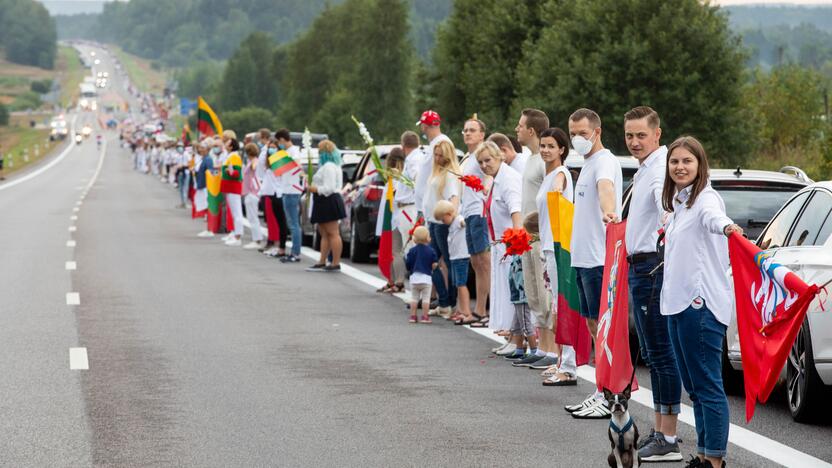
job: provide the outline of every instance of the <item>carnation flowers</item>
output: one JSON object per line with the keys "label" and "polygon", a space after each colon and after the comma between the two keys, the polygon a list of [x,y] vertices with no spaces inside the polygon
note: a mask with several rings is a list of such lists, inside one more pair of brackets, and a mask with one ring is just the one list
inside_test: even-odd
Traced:
{"label": "carnation flowers", "polygon": [[482,183],[482,181],[479,177],[472,175],[465,175],[463,176],[459,176],[459,180],[466,186],[476,192],[484,192],[485,188]]}
{"label": "carnation flowers", "polygon": [[516,255],[523,255],[524,253],[532,250],[531,244],[537,240],[534,236],[530,235],[524,228],[510,228],[505,230],[498,242],[504,244],[506,248],[506,252],[503,258]]}

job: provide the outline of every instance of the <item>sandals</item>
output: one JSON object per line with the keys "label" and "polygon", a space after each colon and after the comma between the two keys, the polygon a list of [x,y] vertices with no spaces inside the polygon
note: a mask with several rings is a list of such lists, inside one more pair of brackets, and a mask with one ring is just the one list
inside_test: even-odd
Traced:
{"label": "sandals", "polygon": [[466,317],[464,316],[454,321],[454,325],[471,325],[478,322],[482,320],[482,317],[479,316],[475,314],[472,314],[471,317]]}
{"label": "sandals", "polygon": [[390,292],[391,289],[395,287],[396,286],[391,283],[387,283],[386,285],[376,290],[377,293],[385,293]]}
{"label": "sandals", "polygon": [[577,377],[569,373],[558,372],[557,374],[551,376],[542,382],[543,386],[577,386]]}
{"label": "sandals", "polygon": [[479,320],[469,324],[470,329],[471,328],[488,328],[489,324],[489,318],[490,317],[487,316],[483,317]]}

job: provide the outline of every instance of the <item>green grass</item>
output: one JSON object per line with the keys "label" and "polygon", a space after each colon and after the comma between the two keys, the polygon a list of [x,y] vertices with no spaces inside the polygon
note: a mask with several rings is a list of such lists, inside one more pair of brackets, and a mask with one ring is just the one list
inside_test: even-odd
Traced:
{"label": "green grass", "polygon": [[150,92],[160,94],[163,92],[167,80],[164,73],[153,69],[149,61],[125,52],[121,48],[114,46],[110,46],[116,55],[135,86],[140,90],[144,92]]}
{"label": "green grass", "polygon": [[77,52],[73,47],[64,46],[59,47],[56,69],[59,69],[58,78],[61,88],[61,105],[66,108],[75,102],[80,92],[79,86],[82,81],[85,74],[85,70],[82,65]]}
{"label": "green grass", "polygon": [[[16,119],[7,127],[0,127],[0,143],[4,156],[4,173],[8,174],[19,170],[38,161],[51,151],[58,142],[47,142],[50,129],[34,129],[29,127],[25,119]],[[28,162],[24,156],[24,150],[28,150]],[[36,155],[36,146],[38,150]]]}

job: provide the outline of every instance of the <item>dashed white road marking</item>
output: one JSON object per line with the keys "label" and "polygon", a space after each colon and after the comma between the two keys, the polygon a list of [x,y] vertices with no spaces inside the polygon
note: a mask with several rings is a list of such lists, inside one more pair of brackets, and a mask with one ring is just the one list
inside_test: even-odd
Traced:
{"label": "dashed white road marking", "polygon": [[89,370],[89,365],[87,351],[86,347],[76,347],[72,348],[69,348],[69,352],[70,370]]}
{"label": "dashed white road marking", "polygon": [[71,232],[75,232],[77,231],[77,227],[75,226],[69,226],[68,231]]}
{"label": "dashed white road marking", "polygon": [[78,216],[76,215],[72,215],[70,218],[70,220],[74,221],[78,219]]}
{"label": "dashed white road marking", "polygon": [[69,292],[67,293],[66,294],[66,304],[69,305],[80,305],[80,294],[77,292]]}
{"label": "dashed white road marking", "polygon": [[73,207],[73,212],[77,212],[76,213],[80,211],[80,208],[78,207]]}
{"label": "dashed white road marking", "polygon": [[84,201],[80,200],[75,203],[75,205],[78,207],[80,207]]}
{"label": "dashed white road marking", "polygon": [[77,263],[74,261],[66,261],[65,264],[65,269],[70,271],[78,269],[77,268]]}
{"label": "dashed white road marking", "polygon": [[[829,463],[740,426],[730,423],[729,442],[750,452],[779,464],[791,467],[832,467]],[[357,269],[348,265],[341,264],[341,273],[368,285],[375,289],[387,284],[385,280]],[[633,393],[632,400],[648,408],[653,408],[652,392],[646,388],[642,387],[637,391]],[[682,404],[678,420],[691,426],[696,426],[692,407]],[[470,328],[467,324],[465,328],[500,344],[505,344],[504,340],[494,334],[492,330],[481,328]],[[595,384],[595,368],[586,365],[578,368],[578,377]],[[308,247],[303,247],[301,251],[304,256],[317,260],[320,253]],[[408,304],[410,297],[410,290],[395,295]]]}
{"label": "dashed white road marking", "polygon": [[74,240],[69,240],[66,242],[66,246],[71,248],[76,246],[76,241]]}

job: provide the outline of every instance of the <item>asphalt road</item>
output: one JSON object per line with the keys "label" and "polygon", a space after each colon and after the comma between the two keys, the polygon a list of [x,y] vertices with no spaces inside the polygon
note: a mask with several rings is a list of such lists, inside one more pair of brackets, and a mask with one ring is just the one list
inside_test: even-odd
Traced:
{"label": "asphalt road", "polygon": [[[347,273],[304,273],[311,261],[285,265],[254,252],[224,246],[220,241],[196,238],[203,225],[175,206],[179,198],[171,186],[132,171],[128,154],[110,133],[107,150],[101,159],[92,140],[71,148],[59,163],[30,179],[9,187],[26,173],[0,184],[0,294],[3,314],[0,395],[0,466],[354,466],[359,467],[605,466],[609,447],[605,421],[575,421],[561,407],[581,400],[594,386],[583,379],[577,388],[542,388],[538,375],[489,356],[494,341],[451,324],[410,325],[400,299],[372,292],[375,288]],[[804,454],[832,462],[832,426],[793,424],[782,401],[759,407],[753,423],[744,425],[742,399],[731,397],[731,422],[756,434],[729,445],[729,467],[777,466],[762,454],[778,442],[788,447],[781,452]],[[642,433],[648,432],[652,418],[649,408],[633,402],[630,408]],[[69,347],[86,348],[89,370],[70,370]],[[683,454],[694,452],[694,430],[689,424],[680,424]],[[67,305],[66,293],[78,292],[80,305]],[[373,265],[359,265],[358,271],[378,276]],[[643,368],[638,373],[643,386],[650,384]],[[100,161],[102,170],[87,193]],[[791,457],[790,466],[810,466]],[[78,124],[95,116],[81,113]],[[76,270],[67,270],[66,261],[75,261]]]}

